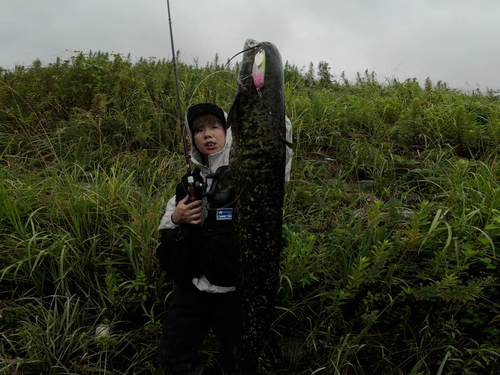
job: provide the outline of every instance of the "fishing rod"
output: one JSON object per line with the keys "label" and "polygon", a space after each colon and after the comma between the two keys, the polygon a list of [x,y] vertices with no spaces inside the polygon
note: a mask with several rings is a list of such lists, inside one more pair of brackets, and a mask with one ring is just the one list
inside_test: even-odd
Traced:
{"label": "fishing rod", "polygon": [[192,171],[189,152],[188,151],[186,135],[186,125],[184,119],[182,108],[182,104],[180,94],[178,79],[177,69],[176,56],[173,37],[171,15],[170,11],[169,0],[167,0],[167,4],[169,23],[170,34],[172,51],[172,58],[174,69],[174,73],[178,105],[180,119],[180,123],[182,131],[183,144],[184,148],[184,156],[186,161],[186,165],[188,174],[187,178],[188,184],[188,191],[191,201],[195,201],[196,197],[194,183],[194,179]]}

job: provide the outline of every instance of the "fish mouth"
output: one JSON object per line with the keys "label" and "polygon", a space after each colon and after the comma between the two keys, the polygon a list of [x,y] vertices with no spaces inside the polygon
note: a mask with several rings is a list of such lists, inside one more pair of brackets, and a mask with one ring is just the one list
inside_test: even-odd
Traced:
{"label": "fish mouth", "polygon": [[252,39],[247,39],[244,44],[243,48],[244,50],[254,48],[258,45],[260,44],[260,42],[256,40]]}

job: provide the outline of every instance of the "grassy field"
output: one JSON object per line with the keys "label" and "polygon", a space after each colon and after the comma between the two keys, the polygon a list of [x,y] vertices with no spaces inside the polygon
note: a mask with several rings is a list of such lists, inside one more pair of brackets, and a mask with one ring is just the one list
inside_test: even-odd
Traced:
{"label": "grassy field", "polygon": [[[294,155],[291,179],[286,188],[283,235],[285,239],[274,322],[261,367],[266,374],[495,374],[500,364],[500,301],[498,276],[500,241],[500,100],[491,93],[465,93],[448,88],[445,83],[388,80],[381,82],[368,70],[350,81],[341,74],[333,76],[325,62],[306,71],[285,64],[286,111],[294,127]],[[156,373],[156,345],[173,285],[159,273],[155,252],[159,221],[184,167],[172,62],[143,59],[133,64],[126,56],[90,52],[44,66],[37,60],[30,66],[0,71],[0,374],[111,374]],[[204,66],[179,62],[180,87],[186,106],[207,100],[220,104],[227,112],[235,92],[238,63],[222,64],[218,59]],[[221,373],[216,339],[211,334],[202,347],[208,373]]]}

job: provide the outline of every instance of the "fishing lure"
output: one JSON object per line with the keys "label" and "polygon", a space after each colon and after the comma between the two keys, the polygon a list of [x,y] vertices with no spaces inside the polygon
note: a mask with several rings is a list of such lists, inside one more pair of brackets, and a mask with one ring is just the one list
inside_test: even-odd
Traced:
{"label": "fishing lure", "polygon": [[255,54],[254,63],[252,69],[252,74],[253,82],[260,94],[260,89],[264,86],[265,66],[265,52],[263,48]]}

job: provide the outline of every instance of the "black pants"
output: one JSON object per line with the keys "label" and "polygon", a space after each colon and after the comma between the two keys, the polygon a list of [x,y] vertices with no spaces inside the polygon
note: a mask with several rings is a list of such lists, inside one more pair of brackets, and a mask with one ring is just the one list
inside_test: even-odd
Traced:
{"label": "black pants", "polygon": [[191,283],[179,285],[174,293],[163,327],[163,332],[159,342],[159,358],[161,367],[174,371],[186,371],[197,366],[198,362],[198,352],[210,328],[212,328],[220,343],[220,350],[226,374],[238,374],[239,355],[237,347],[238,333],[238,325],[235,292],[216,294],[201,292]]}

